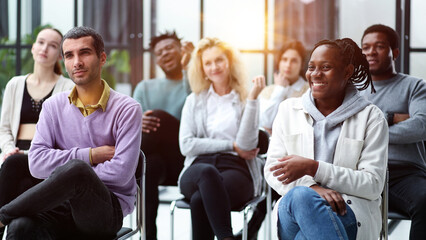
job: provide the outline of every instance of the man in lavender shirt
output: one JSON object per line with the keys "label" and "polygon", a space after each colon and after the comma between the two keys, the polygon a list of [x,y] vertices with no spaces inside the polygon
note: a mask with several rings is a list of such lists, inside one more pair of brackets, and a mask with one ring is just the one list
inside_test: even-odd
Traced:
{"label": "man in lavender shirt", "polygon": [[[0,227],[8,226],[7,239],[108,239],[113,238],[122,225],[123,217],[131,212],[134,207],[136,188],[135,172],[137,168],[141,136],[142,109],[136,101],[109,88],[108,84],[101,78],[101,70],[106,61],[102,37],[93,29],[85,27],[77,27],[70,30],[64,37],[61,48],[67,72],[75,84],[75,89],[55,96],[44,102],[43,107],[29,153],[29,164],[30,172],[34,180],[29,180],[30,184],[11,201],[0,208]],[[13,179],[12,184],[22,185],[25,179]]]}

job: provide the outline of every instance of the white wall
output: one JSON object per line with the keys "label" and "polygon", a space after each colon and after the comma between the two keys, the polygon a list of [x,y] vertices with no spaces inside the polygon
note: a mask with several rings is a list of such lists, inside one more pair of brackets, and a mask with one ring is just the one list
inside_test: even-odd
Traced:
{"label": "white wall", "polygon": [[74,26],[74,0],[42,0],[41,13],[41,25],[49,24],[61,31],[63,35]]}
{"label": "white wall", "polygon": [[350,38],[360,45],[362,35],[364,30],[371,25],[376,24],[383,24],[395,28],[396,10],[395,11],[396,0],[339,0],[339,38],[349,37]]}

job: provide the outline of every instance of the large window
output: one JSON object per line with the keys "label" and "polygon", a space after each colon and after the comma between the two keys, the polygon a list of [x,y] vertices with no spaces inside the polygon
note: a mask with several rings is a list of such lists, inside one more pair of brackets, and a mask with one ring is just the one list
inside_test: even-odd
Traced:
{"label": "large window", "polygon": [[[191,41],[196,46],[199,40],[204,37],[217,37],[229,43],[242,52],[243,60],[247,66],[248,74],[250,78],[260,74],[267,74],[272,71],[271,50],[273,48],[271,39],[274,24],[273,19],[274,0],[252,0],[248,2],[244,0],[235,0],[231,1],[219,0],[185,0],[179,1],[161,0],[144,1],[145,14],[151,17],[145,16],[144,21],[145,38],[144,47],[148,49],[149,39],[151,36],[167,31],[175,30],[180,37],[185,41]],[[163,75],[162,71],[157,67],[148,53],[145,57],[144,76],[145,79]],[[151,12],[146,10],[151,8]]]}
{"label": "large window", "polygon": [[130,95],[133,87],[142,79],[142,59],[143,54],[142,41],[143,34],[142,23],[142,1],[138,0],[118,1],[108,0],[1,0],[0,48],[0,89],[2,89],[11,77],[32,72],[33,64],[30,50],[36,36],[35,34],[41,27],[49,25],[60,30],[64,34],[74,26],[84,25],[92,27],[98,31],[103,36],[108,57],[107,63],[102,72],[102,77],[109,82],[112,87]]}
{"label": "large window", "polygon": [[426,79],[426,31],[424,31],[424,22],[426,7],[426,1],[420,0],[411,0],[411,4],[409,7],[411,13],[409,17],[410,34],[406,37],[409,39],[408,54],[404,60],[409,63],[406,67],[408,68],[410,74],[421,78]]}
{"label": "large window", "polygon": [[310,49],[314,43],[324,38],[349,37],[359,43],[363,30],[371,24],[382,23],[393,27],[402,34],[402,53],[397,67],[402,71],[422,77],[426,77],[426,37],[422,27],[426,5],[424,0],[377,0],[373,1],[361,0],[234,0],[128,0],[124,1],[106,0],[0,0],[0,89],[3,89],[8,80],[14,75],[25,74],[32,71],[32,58],[29,50],[35,36],[32,34],[37,27],[50,24],[64,33],[74,26],[85,25],[92,27],[101,33],[105,40],[108,57],[108,64],[102,76],[112,82],[113,86],[120,91],[130,94],[135,85],[141,80],[161,76],[162,72],[155,64],[148,45],[151,37],[167,30],[174,30],[186,41],[191,41],[196,45],[200,38],[207,36],[221,38],[240,50],[250,78],[259,74],[266,74],[268,83],[272,83],[272,75],[276,58],[275,54],[285,40],[300,39]]}
{"label": "large window", "polygon": [[363,32],[368,26],[375,24],[383,24],[391,27],[395,29],[396,25],[396,0],[377,0],[373,1],[359,0],[348,1],[344,0],[340,0],[339,5],[339,38],[349,37],[350,38],[360,45]]}
{"label": "large window", "polygon": [[[2,0],[0,3],[0,20],[1,18],[0,28],[0,105],[2,100],[2,92],[6,84],[12,76],[29,73],[33,70],[33,65],[32,56],[30,50],[35,38],[34,31],[38,31],[41,26],[48,24],[52,25],[61,31],[64,32],[72,27],[73,0],[53,1],[55,0]],[[63,9],[58,12],[57,9]],[[69,8],[70,11],[64,10]]]}

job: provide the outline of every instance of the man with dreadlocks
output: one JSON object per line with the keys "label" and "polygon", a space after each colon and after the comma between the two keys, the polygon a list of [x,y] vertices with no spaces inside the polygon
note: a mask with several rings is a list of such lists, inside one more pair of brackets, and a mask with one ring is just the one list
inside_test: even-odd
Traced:
{"label": "man with dreadlocks", "polygon": [[177,185],[177,181],[179,174],[183,167],[184,158],[181,154],[179,149],[178,136],[181,113],[186,97],[190,94],[190,89],[186,74],[186,68],[190,58],[191,53],[194,48],[193,44],[189,42],[181,42],[181,40],[174,31],[162,34],[151,38],[150,47],[155,57],[157,65],[163,70],[165,77],[157,78],[143,81],[136,86],[134,93],[134,97],[141,105],[144,111],[142,123],[142,129],[143,139],[141,147],[147,158],[146,173],[146,235],[148,240],[156,240],[156,221],[158,205],[159,205],[158,190],[158,185]]}
{"label": "man with dreadlocks", "polygon": [[410,239],[426,239],[426,158],[424,144],[426,137],[426,82],[422,79],[396,72],[394,61],[399,56],[399,35],[391,28],[380,23],[369,27],[365,30],[362,39],[362,50],[369,63],[369,68],[377,91],[374,95],[366,91],[365,96],[382,110],[386,117],[389,127],[389,154],[388,158],[389,180],[389,210],[401,213],[410,217],[411,221]]}
{"label": "man with dreadlocks", "polygon": [[368,88],[372,82],[367,62],[360,49],[351,39],[346,38],[332,41],[324,40],[316,44],[311,54],[306,75],[310,88],[302,97],[289,99],[280,104],[277,116],[273,124],[270,144],[264,172],[268,184],[282,196],[275,206],[274,217],[278,217],[277,223],[279,239],[377,239],[381,228],[380,197],[384,185],[387,160],[388,127],[380,109],[359,95],[359,91]]}

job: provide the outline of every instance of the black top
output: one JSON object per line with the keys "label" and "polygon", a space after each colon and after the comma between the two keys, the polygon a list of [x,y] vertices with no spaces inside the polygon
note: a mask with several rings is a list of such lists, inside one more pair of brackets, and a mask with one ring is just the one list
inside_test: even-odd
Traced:
{"label": "black top", "polygon": [[45,96],[45,97],[38,101],[35,100],[29,95],[26,82],[25,80],[24,92],[23,96],[21,112],[20,119],[20,124],[29,123],[37,123],[39,118],[39,114],[42,108],[42,103],[48,98],[52,95],[54,87],[50,92],[50,93]]}

